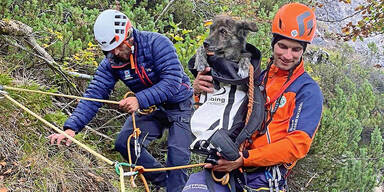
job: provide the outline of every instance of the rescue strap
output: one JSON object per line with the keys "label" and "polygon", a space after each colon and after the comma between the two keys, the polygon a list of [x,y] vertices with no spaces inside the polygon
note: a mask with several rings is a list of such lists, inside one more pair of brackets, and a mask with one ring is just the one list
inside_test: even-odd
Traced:
{"label": "rescue strap", "polygon": [[[298,69],[298,71],[291,78],[291,72],[292,74],[294,70],[303,61],[301,60],[294,68],[290,70],[290,73],[287,79],[287,80],[281,88],[274,96],[270,98],[270,100],[266,102],[265,107],[270,107],[269,112],[269,119],[265,122],[264,127],[261,133],[262,134],[263,134],[267,131],[269,123],[272,121],[273,117],[279,106],[284,92],[296,79],[302,75],[305,71],[303,67]],[[266,73],[264,74],[263,81],[263,85],[265,93],[266,95],[266,90],[267,86],[268,76],[270,68],[273,63],[273,59],[271,58],[268,65]],[[273,108],[272,105],[276,100],[276,102]]]}
{"label": "rescue strap", "polygon": [[[193,164],[189,165],[171,167],[147,169],[142,166],[137,166],[131,163],[132,162],[130,159],[130,163],[123,163],[115,162],[98,153],[84,144],[80,142],[49,122],[27,108],[26,107],[9,96],[7,92],[3,91],[3,88],[15,90],[20,91],[27,91],[36,93],[49,94],[45,92],[23,89],[15,88],[11,88],[7,86],[0,86],[0,95],[12,102],[14,104],[33,116],[45,124],[59,133],[62,134],[70,140],[92,154],[105,162],[110,165],[114,166],[117,174],[120,176],[120,188],[122,192],[125,192],[124,176],[133,176],[138,174],[142,180],[144,185],[147,192],[150,192],[148,185],[145,178],[141,173],[147,172],[162,171],[182,169],[196,167],[200,167],[206,165],[206,163]],[[130,172],[124,173],[123,165],[130,167]],[[137,130],[132,133],[130,137],[136,136],[140,130]],[[92,99],[93,101],[103,102],[108,100]],[[76,96],[70,96],[70,98],[79,98],[84,99]],[[134,113],[132,113],[133,117],[134,126],[135,126]],[[132,179],[131,177],[131,185],[135,185]],[[56,96],[62,96],[62,94],[54,94]],[[91,99],[84,97],[85,101]],[[127,142],[128,146],[130,142],[130,138]],[[52,95],[53,93],[48,93]],[[130,150],[130,147],[127,148]]]}
{"label": "rescue strap", "polygon": [[[248,103],[247,108],[248,108],[245,121],[245,124],[246,126],[251,116],[252,110],[253,110],[254,98],[254,68],[252,64],[251,64],[249,68],[249,75],[248,94]],[[229,172],[228,172],[222,176],[224,177],[218,178],[216,177],[214,173],[213,169],[211,169],[211,175],[213,180],[222,184],[223,185],[228,185],[231,176]],[[240,144],[239,149],[241,151],[243,151],[246,147],[248,144],[248,139],[246,139]]]}

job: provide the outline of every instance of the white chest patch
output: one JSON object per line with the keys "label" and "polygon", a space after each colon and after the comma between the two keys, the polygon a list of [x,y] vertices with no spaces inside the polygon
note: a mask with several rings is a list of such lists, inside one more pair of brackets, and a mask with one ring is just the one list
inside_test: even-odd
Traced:
{"label": "white chest patch", "polygon": [[281,108],[286,104],[287,100],[285,96],[282,96],[279,104],[279,108]]}
{"label": "white chest patch", "polygon": [[127,80],[132,78],[130,71],[131,70],[125,70],[124,73],[124,80]]}

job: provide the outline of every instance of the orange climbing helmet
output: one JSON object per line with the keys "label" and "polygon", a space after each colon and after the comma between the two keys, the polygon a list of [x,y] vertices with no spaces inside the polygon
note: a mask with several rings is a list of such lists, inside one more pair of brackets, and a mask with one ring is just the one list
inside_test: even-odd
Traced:
{"label": "orange climbing helmet", "polygon": [[305,5],[300,3],[289,3],[280,8],[276,14],[273,20],[272,25],[272,33],[286,37],[295,40],[311,43],[314,37],[316,28],[316,17],[313,10]]}

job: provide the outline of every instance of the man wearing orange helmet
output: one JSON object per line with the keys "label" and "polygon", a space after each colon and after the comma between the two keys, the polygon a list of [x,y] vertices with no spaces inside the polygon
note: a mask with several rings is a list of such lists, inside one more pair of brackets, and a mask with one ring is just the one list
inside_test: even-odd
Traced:
{"label": "man wearing orange helmet", "polygon": [[[192,139],[189,123],[192,112],[192,91],[189,78],[184,72],[183,68],[177,56],[176,50],[171,41],[160,33],[141,31],[134,28],[126,15],[120,11],[108,9],[102,12],[97,18],[94,25],[94,32],[95,38],[105,55],[83,97],[107,99],[119,79],[136,94],[133,96],[122,99],[119,103],[120,107],[129,113],[133,113],[140,109],[146,109],[151,106],[156,105],[158,109],[147,115],[137,115],[135,121],[141,132],[140,137],[131,140],[130,148],[132,161],[146,168],[157,168],[164,167],[146,149],[150,142],[161,137],[165,129],[168,128],[167,168],[188,164],[190,159],[190,152],[188,148]],[[65,123],[64,128],[68,135],[73,136],[82,130],[95,115],[102,104],[98,102],[81,100],[75,110]],[[180,170],[152,172],[144,173],[145,177],[156,186],[167,187],[167,192],[177,192],[181,191],[188,177],[185,170]],[[131,115],[126,121],[115,142],[115,148],[124,158],[128,159],[127,141],[133,130],[133,120]],[[68,146],[71,142],[62,134],[53,134],[49,136],[51,144],[65,142]]]}
{"label": "man wearing orange helmet", "polygon": [[[286,186],[286,179],[288,171],[293,167],[298,160],[306,156],[310,148],[312,141],[321,119],[323,97],[319,85],[304,71],[304,62],[302,57],[307,45],[314,37],[316,26],[316,19],[313,10],[301,3],[289,3],[279,9],[274,18],[272,25],[272,44],[273,55],[266,69],[261,75],[259,80],[266,94],[266,107],[268,115],[264,123],[263,130],[255,132],[251,138],[252,142],[246,144],[246,148],[239,153],[241,157],[234,161],[229,161],[221,158],[216,165],[209,164],[204,167],[220,172],[231,172],[234,178],[237,191],[284,191]],[[206,191],[210,189],[216,191],[233,191],[233,188],[209,181],[201,171],[190,177],[183,191]],[[212,88],[212,77],[207,75],[209,68],[197,75],[194,85],[195,91],[199,92],[203,91],[210,92]],[[241,174],[238,168],[242,168],[243,172]]]}

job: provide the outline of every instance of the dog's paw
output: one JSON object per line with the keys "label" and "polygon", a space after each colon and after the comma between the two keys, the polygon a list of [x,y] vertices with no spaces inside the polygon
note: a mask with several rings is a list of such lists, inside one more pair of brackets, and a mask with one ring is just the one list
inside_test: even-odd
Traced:
{"label": "dog's paw", "polygon": [[244,70],[240,68],[239,69],[239,70],[237,74],[242,78],[245,78],[249,76],[249,68],[248,70]]}
{"label": "dog's paw", "polygon": [[196,55],[194,69],[196,69],[198,71],[204,71],[205,68],[209,66],[209,65],[207,61],[207,56],[204,46],[203,48],[202,46],[198,48],[196,52]]}
{"label": "dog's paw", "polygon": [[251,65],[250,58],[246,57],[242,57],[239,62],[238,65],[239,65],[239,69],[237,74],[242,78],[248,77],[249,75],[249,66]]}

